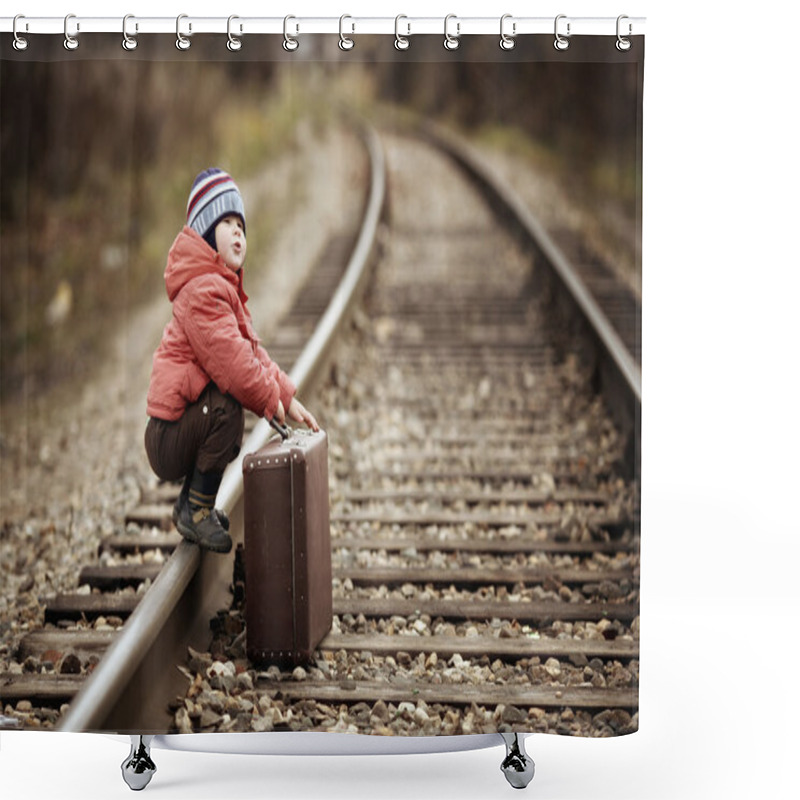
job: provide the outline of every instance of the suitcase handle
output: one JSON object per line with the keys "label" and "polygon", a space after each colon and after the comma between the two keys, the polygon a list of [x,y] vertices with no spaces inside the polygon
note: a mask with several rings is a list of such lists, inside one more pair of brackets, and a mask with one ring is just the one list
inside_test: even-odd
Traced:
{"label": "suitcase handle", "polygon": [[273,418],[268,421],[274,429],[280,434],[283,440],[285,440],[289,438],[291,434],[291,429],[287,426],[280,423],[275,419]]}

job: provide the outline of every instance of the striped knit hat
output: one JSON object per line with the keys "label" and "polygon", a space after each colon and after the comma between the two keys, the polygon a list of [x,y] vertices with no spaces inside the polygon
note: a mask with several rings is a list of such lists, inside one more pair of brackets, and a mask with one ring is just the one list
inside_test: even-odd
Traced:
{"label": "striped knit hat", "polygon": [[216,247],[213,234],[217,223],[224,217],[230,214],[237,214],[245,225],[244,204],[238,188],[229,174],[217,168],[211,168],[202,172],[196,177],[191,190],[187,206],[187,224],[208,241],[210,236],[212,246]]}

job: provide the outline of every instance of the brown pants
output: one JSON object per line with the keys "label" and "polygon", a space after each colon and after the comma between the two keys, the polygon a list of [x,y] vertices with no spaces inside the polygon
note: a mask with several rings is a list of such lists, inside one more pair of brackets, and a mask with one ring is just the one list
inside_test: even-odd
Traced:
{"label": "brown pants", "polygon": [[239,453],[243,438],[244,414],[241,404],[231,396],[222,394],[215,384],[211,381],[194,404],[187,406],[182,417],[172,422],[150,417],[145,433],[145,447],[152,469],[161,480],[175,481],[191,474],[195,467],[202,473],[222,473],[225,468]]}

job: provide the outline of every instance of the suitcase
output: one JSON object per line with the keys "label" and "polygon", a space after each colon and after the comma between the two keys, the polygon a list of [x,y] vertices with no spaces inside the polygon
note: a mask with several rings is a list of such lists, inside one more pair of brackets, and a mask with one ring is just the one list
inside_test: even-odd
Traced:
{"label": "suitcase", "polygon": [[262,449],[243,458],[246,653],[249,660],[256,664],[272,663],[295,666],[308,661],[332,624],[332,581],[328,480],[328,449],[326,433],[283,428],[280,439],[272,439]]}

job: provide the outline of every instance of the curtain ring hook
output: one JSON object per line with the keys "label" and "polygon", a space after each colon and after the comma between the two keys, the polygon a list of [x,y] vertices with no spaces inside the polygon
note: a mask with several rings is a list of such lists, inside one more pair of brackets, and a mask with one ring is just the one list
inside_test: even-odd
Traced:
{"label": "curtain ring hook", "polygon": [[[286,51],[291,52],[295,51],[299,46],[299,40],[288,33],[288,25],[290,20],[296,20],[296,16],[288,15],[284,18],[284,24],[283,28],[284,38],[283,47]],[[299,33],[299,24],[296,27],[296,32]]]}
{"label": "curtain ring hook", "polygon": [[457,19],[457,14],[449,14],[445,17],[444,28],[444,33],[445,37],[443,42],[445,49],[452,51],[457,50],[460,44],[459,38],[460,34],[460,21],[456,21],[456,35],[449,34],[448,26],[450,19]]}
{"label": "curtain ring hook", "polygon": [[[241,49],[242,45],[241,39],[233,35],[231,28],[232,21],[240,19],[235,15],[228,16],[227,29],[227,37],[228,35],[227,47],[231,52],[235,52]],[[242,31],[242,27],[240,24],[240,35]]]}
{"label": "curtain ring hook", "polygon": [[[176,48],[182,51],[189,49],[191,43],[189,38],[183,34],[180,29],[181,21],[188,18],[188,14],[179,14],[176,20]],[[191,35],[192,26],[190,21],[189,26],[189,35]]]}
{"label": "curtain ring hook", "polygon": [[[127,14],[123,17],[122,28],[123,39],[121,44],[124,50],[131,51],[137,48],[138,42],[135,35],[131,36],[127,31],[127,24],[129,19],[135,19],[134,15],[130,14]],[[134,29],[138,32],[138,23],[135,23]]]}
{"label": "curtain ring hook", "polygon": [[554,26],[554,33],[555,37],[554,46],[556,50],[563,51],[568,49],[570,43],[568,38],[571,34],[571,23],[567,21],[566,32],[566,38],[560,34],[558,29],[560,20],[568,17],[563,14],[556,15]]}
{"label": "curtain ring hook", "polygon": [[395,40],[394,45],[396,49],[402,51],[407,50],[410,46],[409,38],[411,34],[410,27],[410,23],[407,23],[407,32],[405,36],[402,36],[399,32],[399,24],[401,19],[409,19],[406,15],[402,14],[395,17]]}
{"label": "curtain ring hook", "polygon": [[[25,38],[20,36],[17,29],[19,19],[26,19],[25,15],[18,14],[13,19],[13,46],[15,50],[20,51],[27,49],[29,43]],[[28,31],[28,24],[25,22],[25,30]]]}
{"label": "curtain ring hook", "polygon": [[516,27],[516,22],[512,21],[512,31],[510,35],[505,32],[505,21],[514,17],[510,14],[505,14],[501,17],[500,24],[500,40],[499,44],[500,48],[507,51],[512,49],[515,47]]}
{"label": "curtain ring hook", "polygon": [[[354,40],[345,36],[343,32],[343,27],[344,21],[348,19],[352,20],[353,18],[349,14],[345,14],[340,17],[339,24],[339,48],[344,51],[350,51],[354,46]],[[352,23],[352,33],[355,33],[355,23]]]}
{"label": "curtain ring hook", "polygon": [[[70,19],[76,19],[76,14],[66,14],[64,22],[64,48],[70,51],[74,51],[79,45],[78,39],[70,34],[68,28]],[[76,32],[79,32],[80,28],[79,23],[76,23]]]}
{"label": "curtain ring hook", "polygon": [[395,40],[394,45],[397,50],[403,51],[407,50],[410,46],[409,38],[411,34],[410,27],[410,23],[407,22],[407,32],[405,36],[400,35],[399,30],[399,23],[401,19],[409,19],[406,15],[402,14],[395,17]]}
{"label": "curtain ring hook", "polygon": [[[622,36],[620,31],[621,27],[621,21],[629,19],[628,15],[620,15],[617,19],[616,29],[617,39],[615,47],[620,51],[625,52],[631,48],[632,42],[627,38]],[[628,26],[628,36],[632,35],[632,25],[629,21]]]}

